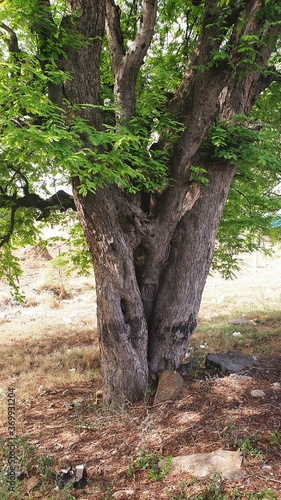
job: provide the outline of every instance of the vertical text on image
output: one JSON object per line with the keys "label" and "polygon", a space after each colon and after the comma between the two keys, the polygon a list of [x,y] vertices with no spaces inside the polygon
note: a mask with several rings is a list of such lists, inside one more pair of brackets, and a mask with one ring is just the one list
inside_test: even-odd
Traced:
{"label": "vertical text on image", "polygon": [[8,387],[7,401],[8,403],[8,444],[9,448],[8,459],[8,475],[9,491],[13,492],[15,490],[16,476],[16,465],[17,461],[16,452],[16,403],[15,388],[11,387]]}

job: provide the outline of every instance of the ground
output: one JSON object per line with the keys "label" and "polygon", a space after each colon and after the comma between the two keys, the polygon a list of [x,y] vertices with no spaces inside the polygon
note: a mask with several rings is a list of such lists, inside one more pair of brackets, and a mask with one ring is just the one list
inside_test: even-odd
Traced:
{"label": "ground", "polygon": [[[235,280],[227,283],[216,274],[208,279],[201,308],[199,325],[187,353],[185,371],[185,389],[180,399],[154,406],[152,393],[149,389],[143,402],[125,405],[120,409],[105,407],[96,400],[96,393],[101,387],[95,313],[95,292],[93,276],[67,278],[64,269],[35,249],[24,249],[21,254],[25,272],[19,284],[26,297],[23,306],[11,300],[3,283],[0,295],[0,313],[1,335],[0,364],[1,374],[0,397],[1,401],[0,428],[2,439],[0,490],[0,498],[100,499],[121,498],[144,499],[248,499],[281,498],[281,434],[280,421],[281,399],[280,283],[281,261],[280,251],[272,258],[259,256],[243,257],[241,271]],[[165,457],[212,451],[221,447],[230,450],[240,449],[243,454],[244,477],[234,483],[210,479],[198,480],[186,474],[162,477],[155,463],[160,457]],[[8,454],[7,387],[15,388],[16,406],[17,456],[23,477],[14,494],[9,496],[4,486]],[[209,352],[223,352],[232,349],[257,357],[256,364],[241,377],[224,375],[204,368],[204,357]],[[87,485],[80,489],[53,490],[68,461],[74,466],[86,463]],[[39,481],[34,489],[29,489],[28,477],[36,477]],[[252,389],[264,390],[265,396],[261,398],[251,396]]]}

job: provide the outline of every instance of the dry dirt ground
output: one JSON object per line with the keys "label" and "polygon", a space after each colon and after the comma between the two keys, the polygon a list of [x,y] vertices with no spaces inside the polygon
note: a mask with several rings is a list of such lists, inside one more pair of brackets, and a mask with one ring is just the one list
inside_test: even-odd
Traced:
{"label": "dry dirt ground", "polygon": [[[16,388],[16,401],[17,434],[20,438],[25,436],[29,447],[36,447],[36,458],[28,463],[27,475],[36,477],[41,481],[33,491],[26,491],[26,479],[22,479],[22,498],[90,498],[96,500],[115,498],[150,499],[214,499],[281,498],[281,406],[280,391],[281,373],[280,340],[276,339],[271,355],[265,358],[257,354],[258,362],[242,379],[209,372],[203,367],[196,371],[191,369],[185,378],[186,384],[182,397],[176,401],[154,406],[152,394],[148,391],[145,401],[135,404],[125,404],[121,410],[96,404],[96,393],[101,387],[99,368],[95,313],[95,292],[92,277],[65,279],[56,268],[51,268],[48,260],[30,250],[22,254],[25,272],[19,284],[26,295],[26,303],[22,306],[10,300],[7,290],[2,286],[0,297],[1,344],[7,358],[0,360],[0,367],[5,375],[1,379],[2,408],[6,405],[5,394],[10,386]],[[216,275],[208,280],[202,304],[201,317],[211,325],[212,319],[222,313],[237,311],[240,316],[250,310],[268,311],[280,308],[281,256],[269,260],[260,258],[259,263],[246,259],[236,281],[226,283]],[[244,477],[235,483],[225,482],[215,488],[211,480],[196,480],[187,473],[172,477],[168,474],[159,480],[151,462],[151,453],[165,457],[212,451],[221,447],[230,450],[242,449]],[[65,466],[68,460],[73,466],[86,463],[87,483],[83,489],[55,492],[56,477]],[[42,473],[43,457],[51,457],[50,473]],[[8,434],[4,408],[0,431],[3,438]],[[264,398],[253,398],[250,393],[254,389],[264,390]],[[13,366],[13,358],[19,352],[17,366]],[[136,461],[140,453],[144,458],[142,463]],[[6,369],[10,362],[11,370]]]}

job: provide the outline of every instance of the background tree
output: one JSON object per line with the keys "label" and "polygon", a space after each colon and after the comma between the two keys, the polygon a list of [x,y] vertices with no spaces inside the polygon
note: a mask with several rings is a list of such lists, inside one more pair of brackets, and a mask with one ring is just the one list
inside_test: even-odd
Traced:
{"label": "background tree", "polygon": [[[6,0],[1,2],[2,35],[1,98],[1,182],[0,201],[2,224],[1,256],[3,268],[10,269],[10,280],[18,270],[18,264],[12,256],[13,244],[32,241],[35,230],[31,223],[34,219],[56,218],[57,211],[63,213],[75,205],[94,264],[97,293],[98,325],[105,402],[120,397],[134,400],[142,397],[150,378],[155,379],[160,371],[177,369],[185,352],[188,341],[195,329],[202,293],[212,260],[219,223],[230,188],[232,195],[226,207],[225,222],[237,211],[233,241],[235,250],[252,244],[251,232],[255,231],[263,213],[263,226],[268,225],[268,215],[277,210],[278,205],[271,189],[280,179],[280,146],[275,111],[280,116],[279,79],[278,75],[281,9],[278,0],[236,0],[176,1],[136,0],[132,2],[108,0]],[[52,195],[49,178],[72,184],[73,198],[61,189]],[[249,114],[261,94],[260,107],[266,106],[271,96],[276,106],[269,116],[257,107]],[[218,241],[224,253],[231,236],[225,223]],[[237,243],[242,233],[243,246]]]}

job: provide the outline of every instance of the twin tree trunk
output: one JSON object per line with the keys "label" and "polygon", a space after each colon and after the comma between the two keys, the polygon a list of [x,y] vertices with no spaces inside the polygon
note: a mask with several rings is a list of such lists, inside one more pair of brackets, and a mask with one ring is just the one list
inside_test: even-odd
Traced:
{"label": "twin tree trunk", "polygon": [[[211,263],[217,229],[235,168],[215,164],[209,168],[209,184],[201,189],[200,195],[192,207],[180,217],[178,211],[183,207],[178,207],[175,213],[170,212],[171,235],[163,221],[163,225],[147,221],[147,228],[143,223],[140,237],[135,235],[139,232],[138,224],[133,222],[137,219],[124,214],[122,199],[113,187],[101,190],[94,194],[89,193],[85,198],[76,197],[76,202],[94,264],[97,292],[98,325],[103,383],[104,400],[108,401],[113,398],[124,397],[132,401],[142,397],[150,380],[163,370],[177,370],[186,351],[188,341],[195,329],[202,294]],[[136,208],[132,203],[131,212]],[[179,221],[173,225],[173,220]]]}

